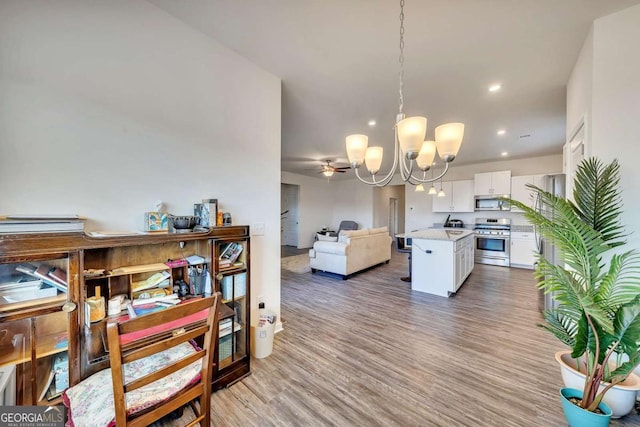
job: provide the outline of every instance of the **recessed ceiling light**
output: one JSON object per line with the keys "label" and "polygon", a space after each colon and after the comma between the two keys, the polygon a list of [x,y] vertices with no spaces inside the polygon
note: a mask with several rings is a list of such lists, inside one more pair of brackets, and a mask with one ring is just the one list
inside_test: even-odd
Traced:
{"label": "recessed ceiling light", "polygon": [[502,129],[501,129],[497,131],[497,135],[504,135],[506,134],[506,130]]}
{"label": "recessed ceiling light", "polygon": [[376,125],[376,121],[374,120],[369,120],[368,124],[370,127],[374,127]]}
{"label": "recessed ceiling light", "polygon": [[508,152],[503,152],[502,151],[501,156],[507,156],[508,154]]}
{"label": "recessed ceiling light", "polygon": [[490,86],[489,87],[489,92],[496,92],[500,90],[501,89],[501,85],[499,84],[494,84]]}

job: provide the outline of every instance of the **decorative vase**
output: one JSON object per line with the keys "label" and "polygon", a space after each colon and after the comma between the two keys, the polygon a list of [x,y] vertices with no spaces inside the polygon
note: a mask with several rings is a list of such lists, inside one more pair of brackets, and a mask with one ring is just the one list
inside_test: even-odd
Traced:
{"label": "decorative vase", "polygon": [[[640,378],[632,372],[625,381],[612,387],[605,395],[602,401],[610,407],[612,411],[611,418],[619,418],[626,415],[631,412],[634,407],[638,391],[640,390]],[[581,390],[583,389],[586,377],[584,373],[578,371],[576,367],[576,361],[571,358],[571,351],[567,350],[556,352],[555,356],[556,360],[560,366],[563,380],[565,387]],[[604,388],[601,384],[599,391]]]}
{"label": "decorative vase", "polygon": [[570,427],[609,427],[612,411],[605,403],[601,402],[598,408],[604,413],[602,414],[588,411],[572,403],[569,399],[573,397],[580,399],[582,398],[582,391],[574,388],[563,388],[560,390],[563,412]]}

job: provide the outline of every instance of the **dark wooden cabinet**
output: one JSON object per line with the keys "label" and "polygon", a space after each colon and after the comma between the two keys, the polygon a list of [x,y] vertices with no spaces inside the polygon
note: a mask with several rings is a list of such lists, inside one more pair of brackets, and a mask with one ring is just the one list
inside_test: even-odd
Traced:
{"label": "dark wooden cabinet", "polygon": [[[160,274],[168,278],[171,291],[174,284],[183,282],[192,290],[202,290],[208,281],[212,290],[219,290],[226,296],[220,317],[220,341],[214,356],[218,361],[213,371],[213,390],[226,386],[250,373],[250,306],[250,243],[248,226],[213,227],[209,232],[165,234],[151,234],[98,238],[79,233],[61,233],[0,235],[0,285],[8,289],[23,276],[16,268],[22,264],[43,265],[59,268],[67,275],[67,292],[53,291],[45,286],[40,291],[30,283],[29,292],[40,292],[20,301],[5,298],[0,301],[0,367],[14,365],[16,373],[17,403],[23,405],[60,403],[41,398],[56,356],[67,355],[69,381],[71,385],[108,365],[108,350],[106,342],[106,323],[126,318],[126,311],[108,316],[108,300],[121,294],[132,301],[138,294],[134,290],[138,284]],[[232,242],[242,247],[236,260],[228,265],[220,266],[221,251]],[[196,264],[189,266],[171,266],[164,264],[169,260],[180,260],[193,256]],[[104,318],[87,308],[103,298]]]}
{"label": "dark wooden cabinet", "polygon": [[222,293],[223,310],[220,317],[219,344],[215,358],[219,362],[214,370],[213,388],[217,389],[233,383],[250,373],[250,277],[249,273],[250,255],[250,242],[248,236],[242,236],[219,239],[214,242],[213,251],[215,288]]}

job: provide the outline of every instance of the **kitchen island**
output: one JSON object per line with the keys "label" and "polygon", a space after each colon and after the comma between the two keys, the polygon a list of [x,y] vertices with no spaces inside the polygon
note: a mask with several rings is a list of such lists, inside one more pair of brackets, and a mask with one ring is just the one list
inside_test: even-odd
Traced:
{"label": "kitchen island", "polygon": [[429,229],[416,231],[406,234],[406,238],[411,238],[412,256],[411,278],[412,290],[447,297],[456,292],[474,268],[474,232],[467,230]]}

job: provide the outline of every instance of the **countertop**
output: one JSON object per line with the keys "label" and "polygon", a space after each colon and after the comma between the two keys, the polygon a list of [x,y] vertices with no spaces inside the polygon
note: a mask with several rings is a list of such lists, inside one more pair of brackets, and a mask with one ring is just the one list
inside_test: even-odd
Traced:
{"label": "countertop", "polygon": [[419,230],[411,232],[405,234],[405,236],[413,239],[440,240],[456,241],[466,237],[474,234],[474,232],[469,230],[461,229],[427,229],[425,230]]}

